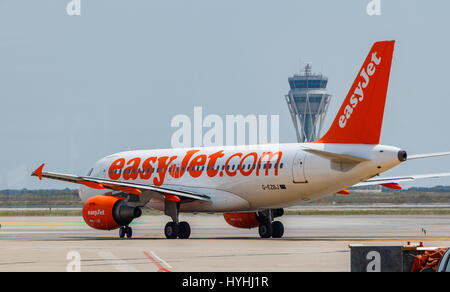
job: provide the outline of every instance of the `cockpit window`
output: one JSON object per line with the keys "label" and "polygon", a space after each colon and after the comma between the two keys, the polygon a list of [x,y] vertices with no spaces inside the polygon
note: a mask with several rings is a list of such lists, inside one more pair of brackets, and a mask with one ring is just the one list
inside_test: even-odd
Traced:
{"label": "cockpit window", "polygon": [[87,175],[88,176],[90,176],[92,174],[93,170],[93,168],[91,168]]}

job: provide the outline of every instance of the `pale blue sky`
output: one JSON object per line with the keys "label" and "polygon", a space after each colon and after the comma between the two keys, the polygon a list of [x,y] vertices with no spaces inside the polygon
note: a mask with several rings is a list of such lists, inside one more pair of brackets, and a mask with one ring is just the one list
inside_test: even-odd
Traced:
{"label": "pale blue sky", "polygon": [[[450,137],[447,133],[450,123],[448,86],[450,79],[450,40],[448,36],[450,1],[444,0],[426,1],[382,0],[382,16],[367,16],[365,7],[370,0],[316,0],[312,1],[218,0],[82,0],[81,16],[68,16],[65,9],[70,0],[0,0],[0,98],[1,104],[0,127],[0,188],[59,188],[76,186],[52,181],[38,181],[28,175],[42,162],[47,162],[46,170],[66,173],[85,174],[97,159],[115,152],[131,149],[168,148],[173,130],[169,120],[178,113],[193,116],[193,106],[202,106],[204,115],[211,114],[280,114],[280,142],[295,142],[295,135],[284,97],[289,89],[287,78],[299,70],[301,62],[313,62],[313,71],[323,73],[329,77],[328,89],[333,96],[325,126],[325,131],[332,121],[373,42],[380,40],[397,40],[381,140],[383,144],[401,146],[411,154],[450,150]],[[386,175],[450,172],[450,157],[407,162]],[[450,184],[450,178],[405,184],[404,186]]]}

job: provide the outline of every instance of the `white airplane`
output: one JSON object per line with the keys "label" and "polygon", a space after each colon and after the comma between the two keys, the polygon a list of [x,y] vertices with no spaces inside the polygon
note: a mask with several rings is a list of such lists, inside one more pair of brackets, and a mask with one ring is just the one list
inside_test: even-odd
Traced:
{"label": "white airplane", "polygon": [[83,216],[86,223],[93,228],[104,230],[119,229],[119,237],[132,237],[132,230],[129,224],[142,213],[141,208],[153,208],[162,211],[173,219],[165,227],[166,238],[189,238],[191,231],[188,222],[179,222],[179,212],[222,212],[229,225],[240,228],[258,228],[261,238],[281,238],[285,230],[282,223],[273,219],[283,215],[283,208],[316,199],[331,193],[348,194],[347,187],[377,184],[396,189],[400,188],[399,182],[423,178],[449,176],[450,173],[384,178],[376,176],[408,160],[446,155],[450,152],[446,152],[418,155],[408,157],[405,151],[397,147],[380,145],[379,142],[394,46],[395,41],[381,41],[374,44],[328,132],[319,140],[312,143],[270,144],[262,145],[147,150],[120,152],[98,160],[86,176],[70,175],[43,171],[44,163],[33,172],[34,176],[81,184],[79,195],[84,203]]}

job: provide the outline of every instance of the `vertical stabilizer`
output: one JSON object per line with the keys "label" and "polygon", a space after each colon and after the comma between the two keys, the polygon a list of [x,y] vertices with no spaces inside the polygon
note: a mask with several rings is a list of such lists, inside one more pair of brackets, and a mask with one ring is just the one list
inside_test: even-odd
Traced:
{"label": "vertical stabilizer", "polygon": [[365,144],[379,144],[389,79],[393,53],[395,41],[381,41],[374,44],[355,80],[330,129],[322,138],[315,142],[319,143]]}

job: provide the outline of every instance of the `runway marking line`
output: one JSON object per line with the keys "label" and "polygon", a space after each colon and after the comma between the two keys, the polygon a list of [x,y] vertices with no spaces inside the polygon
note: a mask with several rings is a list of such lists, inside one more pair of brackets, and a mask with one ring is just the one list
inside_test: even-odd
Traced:
{"label": "runway marking line", "polygon": [[115,269],[121,272],[137,272],[137,270],[126,261],[115,256],[112,252],[108,251],[101,251],[97,253],[97,254],[103,258],[106,261],[113,265]]}
{"label": "runway marking line", "polygon": [[[88,226],[84,223],[86,222],[78,221],[0,221],[0,225],[3,227],[45,227],[52,226],[50,227],[71,226]],[[141,222],[134,222],[129,225],[148,225],[153,223]]]}
{"label": "runway marking line", "polygon": [[[359,240],[353,240],[354,241],[362,241],[373,242],[378,241],[382,242],[397,241],[437,241],[450,241],[450,238],[431,238],[428,237],[424,238],[414,238],[396,239],[377,239]],[[351,241],[351,240],[347,240],[347,241]]]}
{"label": "runway marking line", "polygon": [[[133,234],[133,238],[150,238],[154,237],[161,238],[165,238],[165,236],[159,235],[153,235],[137,234]],[[98,237],[105,238],[109,238],[114,239],[118,238],[117,236],[113,235],[98,235]]]}
{"label": "runway marking line", "polygon": [[3,227],[43,227],[54,226],[52,227],[61,226],[81,226],[86,224],[83,222],[74,222],[52,221],[0,221],[0,225]]}
{"label": "runway marking line", "polygon": [[157,255],[156,254],[155,252],[151,251],[150,250],[151,255],[162,263],[169,268],[172,269],[172,266],[167,263],[167,262],[162,259]]}
{"label": "runway marking line", "polygon": [[[171,271],[165,268],[161,265],[159,261],[158,261],[148,253],[145,251],[143,251],[144,255],[152,261],[158,268],[158,272],[171,272]],[[152,252],[151,253],[161,261],[164,263],[166,263],[163,261]],[[167,266],[170,266],[167,264],[166,262]]]}
{"label": "runway marking line", "polygon": [[[220,235],[197,235],[187,239],[181,239],[184,240],[216,240],[239,241],[239,240],[246,241],[309,241],[330,241],[337,242],[360,241],[369,241],[367,242],[378,241],[384,242],[391,241],[412,241],[416,240],[429,241],[450,241],[450,238],[443,238],[435,237],[437,238],[429,237],[423,238],[419,237],[415,238],[392,238],[366,239],[350,238],[346,239],[322,238],[280,238],[272,239],[274,238],[265,239],[254,237],[256,238],[250,238],[238,237],[234,238],[230,237],[220,237]],[[133,237],[153,239],[165,239],[165,236],[161,235],[133,235]],[[98,235],[98,237],[107,238],[117,238],[117,236],[111,235]]]}

